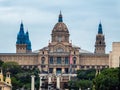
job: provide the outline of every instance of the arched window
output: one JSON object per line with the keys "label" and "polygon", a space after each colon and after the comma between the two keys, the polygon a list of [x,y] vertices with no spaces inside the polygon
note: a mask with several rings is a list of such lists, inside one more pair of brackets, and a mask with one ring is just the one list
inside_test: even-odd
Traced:
{"label": "arched window", "polygon": [[73,57],[73,64],[76,64],[76,57]]}
{"label": "arched window", "polygon": [[53,64],[53,57],[50,57],[49,62],[51,64]]}
{"label": "arched window", "polygon": [[62,37],[60,36],[58,36],[58,42],[61,42],[62,41]]}
{"label": "arched window", "polygon": [[41,60],[41,64],[45,64],[45,57],[42,57]]}

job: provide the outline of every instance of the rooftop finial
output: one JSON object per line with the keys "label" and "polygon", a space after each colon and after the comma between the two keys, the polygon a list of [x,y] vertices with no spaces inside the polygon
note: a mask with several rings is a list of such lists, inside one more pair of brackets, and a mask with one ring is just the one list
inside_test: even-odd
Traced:
{"label": "rooftop finial", "polygon": [[101,21],[100,21],[98,29],[98,34],[103,34]]}
{"label": "rooftop finial", "polygon": [[63,20],[61,11],[60,9],[59,19],[58,17],[58,22],[63,22]]}

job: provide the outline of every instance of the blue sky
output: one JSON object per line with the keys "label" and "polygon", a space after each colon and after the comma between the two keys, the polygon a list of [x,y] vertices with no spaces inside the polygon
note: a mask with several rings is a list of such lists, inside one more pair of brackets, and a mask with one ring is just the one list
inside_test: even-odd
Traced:
{"label": "blue sky", "polygon": [[84,49],[89,51],[94,52],[94,46],[99,22],[101,21],[102,22],[103,30],[105,36],[106,46],[106,51],[108,54],[110,50],[111,52],[112,46],[112,42],[116,42],[120,41],[120,0],[13,0],[0,0],[0,53],[14,53],[16,50],[16,45],[15,47],[17,34],[19,31],[19,27],[22,20],[24,24],[25,31],[29,31],[31,43],[32,43],[32,47],[33,51],[39,49],[43,48],[43,47],[48,45],[49,40],[51,40],[51,32],[55,24],[57,23],[58,17],[60,10],[62,11],[64,23],[66,24],[69,30],[70,34],[70,39],[74,45],[76,45]]}

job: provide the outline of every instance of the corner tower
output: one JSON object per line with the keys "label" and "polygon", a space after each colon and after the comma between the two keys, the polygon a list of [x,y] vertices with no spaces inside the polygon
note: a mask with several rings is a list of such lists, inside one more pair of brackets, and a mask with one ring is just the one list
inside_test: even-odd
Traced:
{"label": "corner tower", "polygon": [[105,44],[105,38],[103,34],[102,27],[102,25],[100,21],[98,28],[98,34],[96,36],[95,49],[94,53],[98,53],[105,54],[105,49],[106,45]]}
{"label": "corner tower", "polygon": [[31,41],[29,39],[29,35],[28,30],[25,34],[24,31],[24,26],[22,22],[21,22],[20,26],[20,30],[17,36],[16,47],[16,53],[27,53],[32,52],[31,45]]}

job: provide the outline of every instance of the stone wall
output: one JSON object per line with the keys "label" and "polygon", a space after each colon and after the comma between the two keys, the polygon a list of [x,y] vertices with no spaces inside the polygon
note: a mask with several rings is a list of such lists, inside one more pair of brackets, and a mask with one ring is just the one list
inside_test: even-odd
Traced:
{"label": "stone wall", "polygon": [[112,45],[112,51],[110,53],[109,62],[109,66],[112,67],[119,67],[120,59],[120,42],[113,42]]}

